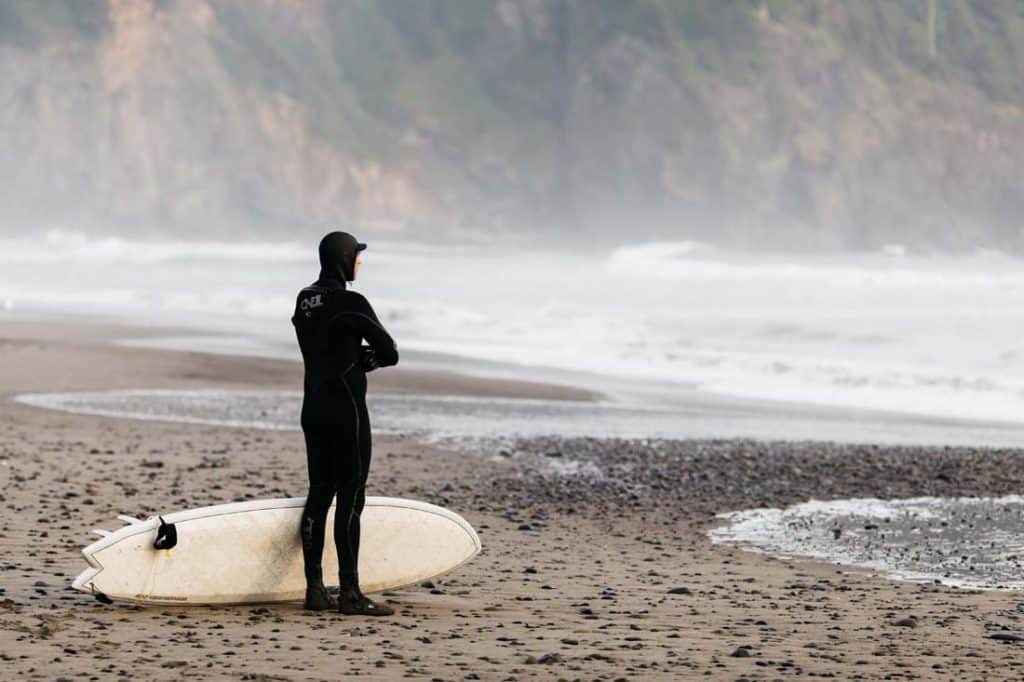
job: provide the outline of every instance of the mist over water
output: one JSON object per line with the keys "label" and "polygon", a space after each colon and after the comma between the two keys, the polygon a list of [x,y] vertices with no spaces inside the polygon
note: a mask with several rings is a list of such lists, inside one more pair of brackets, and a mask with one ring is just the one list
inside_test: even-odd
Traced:
{"label": "mist over water", "polygon": [[[375,240],[367,252],[356,288],[367,296],[404,351],[452,355],[476,361],[494,361],[505,375],[590,377],[591,385],[657,385],[665,392],[698,390],[711,394],[873,410],[958,420],[1024,423],[1024,319],[1024,272],[1018,259],[991,251],[965,256],[908,256],[898,247],[871,254],[798,255],[733,253],[695,242],[629,244],[601,252],[467,246],[440,246]],[[165,345],[299,357],[289,319],[297,290],[317,278],[315,243],[142,242],[51,232],[43,237],[0,240],[0,305],[8,315],[54,314],[96,316],[128,322],[196,330],[168,332]]]}

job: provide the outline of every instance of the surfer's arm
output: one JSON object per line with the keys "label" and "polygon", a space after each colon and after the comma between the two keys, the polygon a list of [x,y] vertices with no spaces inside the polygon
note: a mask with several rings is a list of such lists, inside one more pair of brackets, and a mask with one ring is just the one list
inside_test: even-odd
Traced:
{"label": "surfer's arm", "polygon": [[338,313],[333,320],[334,324],[343,326],[355,333],[367,342],[373,354],[376,366],[381,368],[398,364],[398,354],[397,347],[393,339],[380,322],[368,301],[361,295],[351,292],[351,304],[348,310]]}

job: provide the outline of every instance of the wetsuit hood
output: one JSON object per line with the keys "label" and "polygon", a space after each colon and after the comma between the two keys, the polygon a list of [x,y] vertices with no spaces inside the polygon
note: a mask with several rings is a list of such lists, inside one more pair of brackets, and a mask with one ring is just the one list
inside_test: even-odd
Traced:
{"label": "wetsuit hood", "polygon": [[361,243],[352,235],[346,232],[336,231],[327,234],[321,241],[319,245],[319,256],[322,272],[335,274],[342,282],[353,281],[355,261],[358,253],[368,247],[365,243]]}
{"label": "wetsuit hood", "polygon": [[347,284],[342,278],[338,269],[322,268],[315,284],[326,289],[336,289],[343,290],[347,289]]}

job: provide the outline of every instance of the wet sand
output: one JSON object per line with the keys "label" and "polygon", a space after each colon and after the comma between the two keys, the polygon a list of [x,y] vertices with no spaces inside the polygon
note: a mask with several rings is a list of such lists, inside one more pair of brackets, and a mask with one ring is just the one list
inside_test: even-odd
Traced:
{"label": "wet sand", "polygon": [[[820,676],[847,679],[1020,679],[1024,662],[1023,595],[904,583],[830,565],[778,560],[714,544],[705,537],[718,512],[754,506],[781,506],[811,498],[1019,493],[1024,485],[1024,453],[725,441],[691,442],[531,439],[504,451],[476,455],[449,451],[398,436],[377,438],[369,492],[441,503],[464,515],[478,530],[485,549],[476,560],[445,579],[385,595],[398,612],[391,620],[304,613],[299,604],[211,608],[107,606],[69,589],[71,579],[85,566],[78,549],[91,541],[90,528],[115,528],[119,512],[140,516],[235,500],[304,495],[305,475],[301,434],[80,416],[14,404],[5,398],[22,391],[119,388],[296,387],[302,382],[299,365],[281,361],[110,347],[68,331],[6,334],[0,324],[0,613],[0,657],[12,679],[336,679],[350,674],[382,679],[530,679],[770,679]],[[405,374],[396,369],[371,375],[371,390],[415,390],[424,392],[555,397],[563,388],[464,378],[439,372]]]}

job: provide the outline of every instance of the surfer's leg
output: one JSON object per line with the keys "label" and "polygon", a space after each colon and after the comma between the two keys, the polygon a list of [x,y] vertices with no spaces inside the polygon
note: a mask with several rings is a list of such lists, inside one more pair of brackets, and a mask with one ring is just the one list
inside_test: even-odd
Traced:
{"label": "surfer's leg", "polygon": [[337,464],[336,473],[337,500],[334,529],[334,537],[338,556],[340,585],[342,590],[350,589],[358,591],[358,545],[351,542],[352,537],[351,528],[353,523],[357,524],[356,507],[357,495],[364,477],[358,446],[361,427],[358,407],[353,400],[345,411],[340,412],[344,417],[340,430],[339,448],[335,455]]}
{"label": "surfer's leg", "polygon": [[359,524],[354,512],[358,471],[352,466],[346,481],[339,486],[337,494],[337,502],[334,529],[334,538],[338,555],[339,571],[339,581],[342,589],[358,589],[358,559],[357,548],[351,542],[351,526],[352,522]]}
{"label": "surfer's leg", "polygon": [[309,486],[307,498],[301,519],[300,533],[301,533],[304,564],[307,583],[322,583],[321,563],[325,536],[326,518],[335,492],[336,478],[334,470],[334,462],[336,454],[331,446],[332,439],[327,428],[320,426],[311,426],[304,430],[307,449],[307,457],[309,477]]}
{"label": "surfer's leg", "polygon": [[[365,503],[365,487],[369,471],[372,450],[369,418],[364,400],[357,404],[360,426],[353,453],[353,460],[359,463],[353,499],[353,507],[349,525],[349,544],[357,560],[358,555],[361,526],[360,516]],[[356,580],[348,589],[344,581],[338,598],[338,610],[344,614],[375,616],[388,616],[394,614],[394,610],[385,604],[376,602],[363,595]]]}
{"label": "surfer's leg", "polygon": [[372,442],[369,417],[365,401],[359,405],[359,410],[362,428],[359,433],[359,444],[360,476],[358,488],[355,493],[353,512],[349,526],[349,541],[355,555],[358,559],[361,531],[361,514],[365,505],[365,492],[371,460]]}

